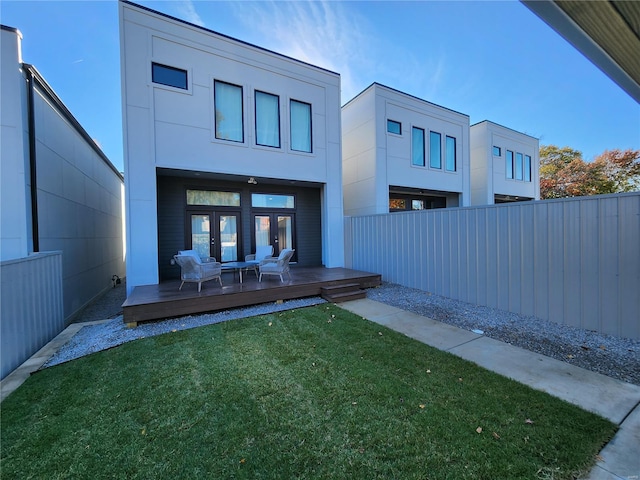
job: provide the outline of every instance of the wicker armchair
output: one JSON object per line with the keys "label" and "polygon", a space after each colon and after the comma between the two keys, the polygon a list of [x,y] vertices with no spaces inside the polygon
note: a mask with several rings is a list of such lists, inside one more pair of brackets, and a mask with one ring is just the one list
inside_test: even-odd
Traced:
{"label": "wicker armchair", "polygon": [[283,283],[283,274],[286,273],[289,277],[291,279],[289,268],[289,262],[294,253],[295,250],[289,249],[283,249],[278,257],[267,257],[262,260],[259,265],[259,281],[261,282],[263,275],[278,275]]}
{"label": "wicker armchair", "polygon": [[209,257],[203,260],[194,250],[187,250],[185,251],[180,251],[173,257],[175,261],[181,268],[181,278],[182,282],[179,288],[181,290],[185,282],[189,282],[198,283],[198,292],[200,292],[202,283],[210,280],[217,279],[222,287],[221,272],[221,263],[217,262],[215,258]]}

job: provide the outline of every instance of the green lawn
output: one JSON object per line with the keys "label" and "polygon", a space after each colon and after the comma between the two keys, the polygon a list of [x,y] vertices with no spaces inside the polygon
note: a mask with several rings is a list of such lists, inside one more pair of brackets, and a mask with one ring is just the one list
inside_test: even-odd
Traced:
{"label": "green lawn", "polygon": [[39,372],[1,404],[1,478],[125,478],[158,479],[207,478],[294,479],[299,478],[396,479],[570,479],[594,463],[598,450],[617,430],[609,421],[393,332],[330,304],[227,322],[136,341]]}

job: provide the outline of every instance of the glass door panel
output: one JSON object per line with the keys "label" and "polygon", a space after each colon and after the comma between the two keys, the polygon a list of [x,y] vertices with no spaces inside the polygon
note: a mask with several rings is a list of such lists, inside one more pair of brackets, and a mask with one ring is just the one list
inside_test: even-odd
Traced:
{"label": "glass door panel", "polygon": [[278,215],[277,219],[278,231],[277,237],[278,245],[278,250],[280,251],[284,249],[293,249],[293,244],[292,237],[293,239],[292,228],[292,217],[289,215]]}
{"label": "glass door panel", "polygon": [[258,247],[258,246],[273,245],[271,238],[271,232],[270,221],[271,217],[268,215],[255,215],[254,220],[255,242],[255,246]]}
{"label": "glass door panel", "polygon": [[191,248],[197,252],[202,257],[207,257],[211,256],[211,248],[212,240],[210,228],[210,215],[206,214],[191,214]]}
{"label": "glass door panel", "polygon": [[238,261],[238,220],[237,215],[219,215],[219,234],[221,250],[221,262]]}

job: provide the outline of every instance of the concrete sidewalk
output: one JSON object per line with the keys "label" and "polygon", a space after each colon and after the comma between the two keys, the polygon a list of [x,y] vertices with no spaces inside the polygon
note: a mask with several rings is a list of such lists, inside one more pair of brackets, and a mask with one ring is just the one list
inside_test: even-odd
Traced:
{"label": "concrete sidewalk", "polygon": [[612,440],[600,453],[601,459],[585,479],[592,480],[640,480],[640,387],[599,374],[462,329],[446,324],[394,307],[368,299],[363,299],[338,304],[344,309],[436,348],[446,351],[473,362],[485,368],[574,404],[584,409],[598,414],[619,425],[620,429]]}

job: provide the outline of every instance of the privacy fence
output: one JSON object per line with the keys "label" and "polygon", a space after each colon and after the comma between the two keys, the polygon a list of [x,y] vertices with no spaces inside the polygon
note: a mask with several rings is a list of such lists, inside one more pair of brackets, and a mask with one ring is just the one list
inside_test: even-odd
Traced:
{"label": "privacy fence", "polygon": [[467,302],[496,308],[621,337],[640,339],[640,193],[635,193],[463,208],[431,210],[345,218],[346,267],[382,274],[383,281],[395,283]]}
{"label": "privacy fence", "polygon": [[35,253],[27,258],[0,262],[1,293],[0,302],[0,366],[0,379],[4,377],[26,360],[65,328],[65,322],[63,309],[62,280],[62,252]]}

